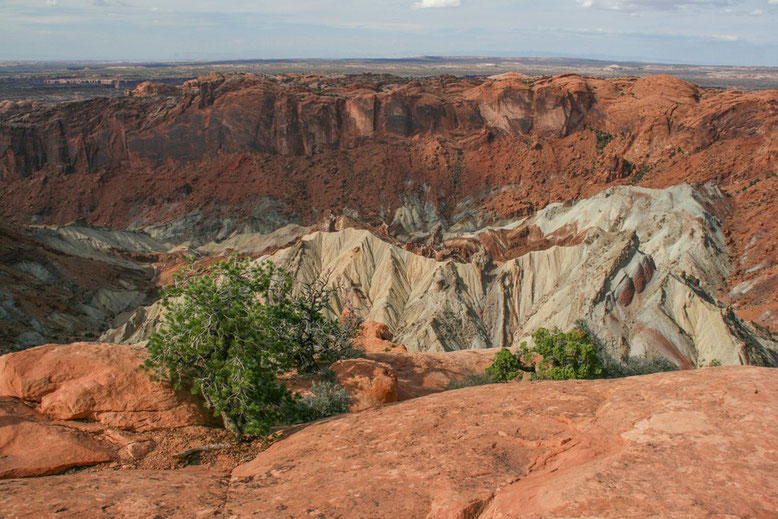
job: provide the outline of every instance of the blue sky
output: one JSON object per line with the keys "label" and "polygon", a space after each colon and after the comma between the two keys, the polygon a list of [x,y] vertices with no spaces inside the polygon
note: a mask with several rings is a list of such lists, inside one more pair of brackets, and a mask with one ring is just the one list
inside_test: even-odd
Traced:
{"label": "blue sky", "polygon": [[704,64],[778,66],[778,0],[273,0],[0,0],[0,60],[173,60],[206,59],[388,57],[431,55],[559,56]]}

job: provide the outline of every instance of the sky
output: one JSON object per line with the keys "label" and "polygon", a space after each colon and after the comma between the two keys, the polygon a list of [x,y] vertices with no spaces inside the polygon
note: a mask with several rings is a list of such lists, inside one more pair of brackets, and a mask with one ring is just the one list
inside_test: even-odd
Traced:
{"label": "sky", "polygon": [[778,66],[778,0],[0,0],[0,60],[105,60],[162,61],[288,58],[395,58],[415,56],[547,56],[712,65],[747,65]]}

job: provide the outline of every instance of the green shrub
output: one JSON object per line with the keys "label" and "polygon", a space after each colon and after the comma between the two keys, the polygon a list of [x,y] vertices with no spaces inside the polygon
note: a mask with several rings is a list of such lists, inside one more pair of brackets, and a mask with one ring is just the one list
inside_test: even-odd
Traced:
{"label": "green shrub", "polygon": [[486,368],[486,374],[495,382],[506,382],[515,379],[521,370],[521,361],[519,357],[506,348],[502,348],[497,354],[494,361],[490,366]]}
{"label": "green shrub", "polygon": [[327,288],[327,277],[303,284],[299,296],[291,300],[289,316],[278,322],[279,332],[285,336],[292,362],[300,374],[315,373],[325,369],[337,360],[359,356],[361,352],[354,346],[353,340],[357,335],[361,322],[351,314],[342,321],[329,319],[325,313],[333,292]]}
{"label": "green shrub", "polygon": [[588,379],[601,378],[603,374],[603,368],[594,344],[587,334],[583,330],[575,329],[569,332],[539,328],[532,336],[535,343],[534,351],[542,356],[543,360],[538,364],[537,377],[541,379],[557,380],[574,379]]}
{"label": "green shrub", "polygon": [[292,297],[292,284],[290,275],[267,262],[261,263],[232,257],[208,268],[192,265],[174,278],[174,283],[163,291],[162,304],[166,311],[159,327],[148,342],[149,356],[145,364],[154,377],[170,381],[177,388],[201,395],[210,409],[222,419],[226,428],[238,434],[258,435],[267,433],[272,426],[286,417],[294,403],[290,394],[277,376],[293,368],[307,374],[337,358],[355,352],[351,341],[359,324],[348,322],[343,325],[326,317],[322,312],[327,300],[323,284],[312,285],[304,289],[301,297]]}
{"label": "green shrub", "polygon": [[636,172],[631,180],[631,184],[636,184],[642,181],[646,174],[650,173],[653,169],[654,166],[646,164],[644,164]]}
{"label": "green shrub", "polygon": [[347,392],[343,387],[336,383],[328,381],[314,383],[311,390],[312,394],[300,398],[296,400],[296,411],[293,417],[296,421],[308,422],[334,415],[348,412],[350,403],[350,397]]}
{"label": "green shrub", "polygon": [[585,322],[579,321],[576,328],[568,332],[540,328],[532,334],[535,345],[534,349],[529,349],[524,342],[516,354],[504,348],[498,353],[493,364],[486,371],[494,382],[504,382],[516,378],[521,371],[535,365],[536,354],[543,358],[537,364],[535,378],[542,380],[617,378],[677,370],[677,366],[668,360],[659,357],[645,358],[628,357],[623,361],[619,361],[609,354],[606,348],[588,329]]}
{"label": "green shrub", "polygon": [[623,361],[618,360],[606,353],[600,353],[605,378],[620,378],[643,375],[661,372],[675,371],[679,369],[675,364],[663,358],[657,357],[628,357]]}
{"label": "green shrub", "polygon": [[486,373],[474,373],[466,374],[462,380],[455,379],[450,382],[448,389],[453,390],[496,383],[495,382],[490,374],[485,372]]}
{"label": "green shrub", "polygon": [[610,142],[614,139],[613,135],[607,132],[599,130],[595,130],[596,138],[597,143],[596,144],[598,154],[602,154],[605,149]]}
{"label": "green shrub", "polygon": [[594,345],[603,368],[603,376],[606,378],[621,378],[662,372],[675,371],[679,368],[672,362],[666,359],[659,357],[632,357],[628,356],[621,360],[616,358],[610,352],[615,348],[607,348],[604,342],[597,337],[589,328],[584,320],[578,320],[576,324],[577,328],[583,331]]}
{"label": "green shrub", "polygon": [[709,364],[708,366],[711,367],[718,367],[722,366],[722,362],[718,359],[712,359]]}

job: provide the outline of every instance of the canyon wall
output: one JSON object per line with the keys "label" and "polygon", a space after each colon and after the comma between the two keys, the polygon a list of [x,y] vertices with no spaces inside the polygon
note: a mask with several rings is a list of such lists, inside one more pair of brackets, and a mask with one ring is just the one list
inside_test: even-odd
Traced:
{"label": "canyon wall", "polygon": [[[562,310],[538,310],[542,298],[565,293],[565,275],[586,287],[597,283],[596,298],[557,296],[558,302],[600,317],[617,315],[615,323],[601,325],[610,337],[626,337],[633,352],[656,336],[669,339],[681,364],[697,355],[684,334],[720,333],[702,314],[706,304],[731,328],[742,319],[773,330],[778,329],[778,207],[771,201],[778,184],[778,91],[744,92],[704,89],[668,76],[604,79],[567,75],[538,78],[509,74],[484,79],[443,77],[414,80],[385,76],[223,76],[215,74],[188,82],[178,90],[146,88],[124,99],[102,99],[0,114],[0,217],[14,225],[59,225],[78,219],[99,228],[138,232],[166,246],[209,256],[223,243],[281,232],[290,224],[332,230],[333,225],[365,229],[387,243],[450,266],[418,286],[391,285],[387,299],[425,285],[442,286],[464,276],[467,288],[454,299],[418,302],[420,315],[436,307],[444,316],[476,314],[457,348],[509,343],[535,324],[570,324]],[[627,185],[663,188],[685,183],[712,187],[695,188],[700,226],[678,216],[672,202],[661,206],[672,212],[633,224],[595,226],[587,213],[576,210],[563,226],[548,225],[538,214],[546,207],[553,212],[587,198],[598,204],[612,186]],[[683,258],[686,245],[701,240],[716,251],[714,265],[669,265],[657,275],[657,257]],[[415,345],[420,349],[453,348],[428,327],[436,320],[429,316],[427,327],[399,326],[398,336],[429,337]],[[632,312],[629,301],[657,297],[653,313]],[[394,325],[397,309],[376,310],[371,302],[371,316]],[[594,277],[584,264],[589,256],[598,265],[608,257],[614,262]],[[425,258],[367,268],[414,269]],[[675,221],[698,234],[683,239]],[[535,275],[545,278],[528,291],[524,283]],[[685,262],[701,261],[695,244]],[[639,205],[639,190],[626,197]],[[747,354],[736,347],[732,362]]]}

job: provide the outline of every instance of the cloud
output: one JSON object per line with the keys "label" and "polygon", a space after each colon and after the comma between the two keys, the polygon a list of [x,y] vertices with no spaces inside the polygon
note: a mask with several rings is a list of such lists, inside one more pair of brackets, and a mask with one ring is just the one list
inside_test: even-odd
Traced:
{"label": "cloud", "polygon": [[461,6],[461,0],[421,0],[412,5],[416,8],[442,8],[457,7]]}
{"label": "cloud", "polygon": [[[600,9],[631,12],[637,11],[656,10],[664,11],[669,10],[692,8],[701,8],[710,7],[719,8],[728,6],[732,4],[734,0],[575,0],[579,5],[586,8],[594,7]],[[769,0],[768,3],[778,3],[778,0]]]}

